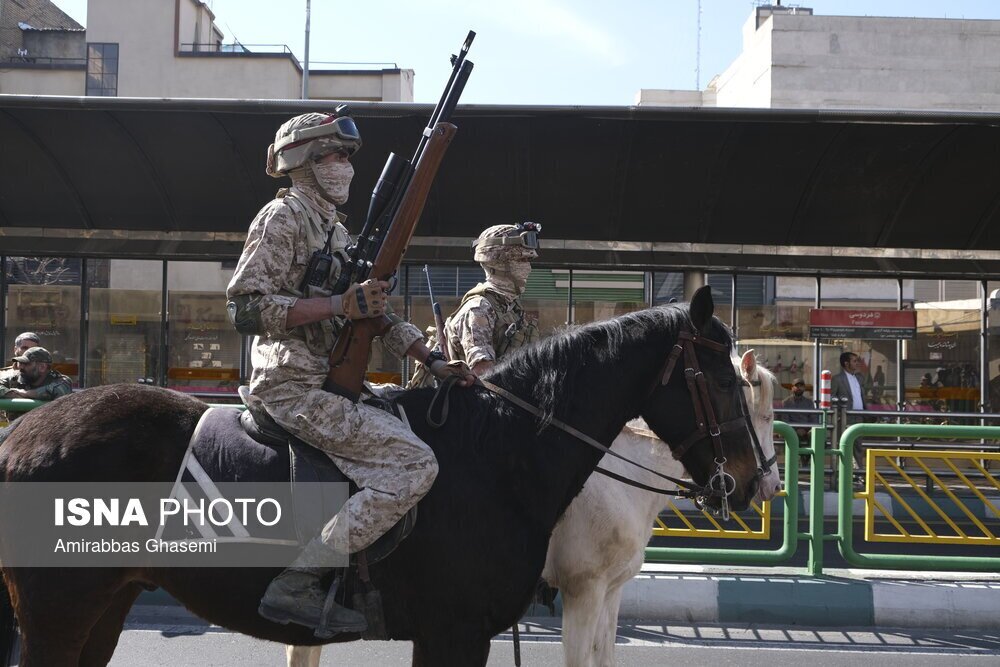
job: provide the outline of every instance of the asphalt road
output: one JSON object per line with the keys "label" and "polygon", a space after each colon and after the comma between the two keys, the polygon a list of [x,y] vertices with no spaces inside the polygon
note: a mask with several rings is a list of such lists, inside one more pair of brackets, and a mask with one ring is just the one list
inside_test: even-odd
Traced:
{"label": "asphalt road", "polygon": [[[1000,631],[953,632],[920,630],[814,629],[800,627],[636,624],[620,628],[616,663],[625,666],[649,665],[799,667],[804,664],[821,666],[912,667],[951,665],[970,666],[1000,665]],[[284,647],[205,626],[176,624],[144,620],[129,623],[111,663],[113,667],[158,666],[200,666],[278,667],[284,665]],[[324,648],[322,665],[355,665],[390,666],[411,664],[409,642],[357,642]],[[522,624],[522,663],[525,667],[563,664],[558,619],[540,619]],[[489,665],[513,666],[513,647],[508,634],[494,640]]]}

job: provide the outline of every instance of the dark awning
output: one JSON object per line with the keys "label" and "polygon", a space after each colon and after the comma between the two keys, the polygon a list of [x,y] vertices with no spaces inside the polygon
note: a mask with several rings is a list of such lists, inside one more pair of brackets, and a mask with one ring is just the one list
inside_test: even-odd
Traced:
{"label": "dark awning", "polygon": [[[460,130],[447,155],[418,229],[411,257],[467,261],[469,240],[487,225],[529,219],[544,225],[545,262],[640,267],[699,265],[785,271],[864,271],[1000,277],[1000,114],[607,107],[462,106],[454,119]],[[263,169],[265,150],[278,126],[294,113],[336,106],[333,102],[185,100],[0,96],[0,253],[233,257],[239,253],[240,237],[255,213],[283,182],[267,178]],[[357,173],[347,211],[357,232],[369,194],[389,150],[410,156],[429,112],[428,105],[351,103],[365,146],[354,160]]]}

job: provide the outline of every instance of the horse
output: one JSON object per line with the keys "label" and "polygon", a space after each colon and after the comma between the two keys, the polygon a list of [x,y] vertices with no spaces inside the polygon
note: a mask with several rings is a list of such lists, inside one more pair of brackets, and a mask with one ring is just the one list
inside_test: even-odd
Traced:
{"label": "horse", "polygon": [[[663,495],[625,485],[602,475],[592,475],[556,526],[550,542],[542,578],[551,586],[559,589],[562,596],[562,640],[566,666],[592,667],[613,665],[616,635],[621,598],[624,585],[640,572],[652,524],[666,503]],[[755,500],[762,502],[772,498],[782,489],[773,443],[773,374],[756,363],[750,350],[738,362],[745,380],[755,431],[767,462]],[[612,447],[622,454],[665,474],[679,475],[681,466],[669,455],[669,451],[640,418],[628,423]],[[629,470],[629,465],[606,456],[600,466],[651,486],[657,478],[647,472]]]}
{"label": "horse", "polygon": [[[542,577],[549,585],[562,589],[563,612],[562,619],[564,656],[566,666],[581,667],[613,665],[616,634],[622,589],[641,570],[651,525],[665,504],[663,495],[623,484],[602,475],[592,475],[557,524],[550,539]],[[762,502],[772,499],[781,489],[780,473],[774,456],[773,427],[773,373],[757,364],[751,349],[734,362],[746,383],[744,387],[754,429],[766,459],[771,462],[763,472],[755,501]],[[640,418],[629,422],[611,445],[617,453],[664,474],[675,476],[683,472],[664,442],[660,441]],[[286,651],[287,667],[318,667],[322,647],[289,646]],[[648,485],[656,485],[657,477],[606,455],[601,461],[602,466]]]}
{"label": "horse", "polygon": [[[371,582],[381,592],[388,638],[413,641],[413,665],[485,665],[492,637],[512,625],[528,607],[540,576],[553,527],[599,462],[604,450],[582,443],[581,434],[597,443],[610,443],[630,419],[641,416],[657,436],[668,443],[686,443],[674,448],[706,503],[713,508],[745,509],[757,492],[756,459],[740,381],[729,359],[734,344],[729,329],[716,318],[710,290],[702,287],[688,304],[661,306],[570,330],[518,351],[498,365],[489,378],[515,396],[535,403],[537,415],[483,387],[452,391],[450,417],[438,430],[418,418],[410,421],[415,432],[434,449],[440,468],[435,484],[419,504],[419,521],[393,554],[368,568]],[[104,666],[110,661],[128,611],[141,590],[161,587],[199,617],[231,630],[291,646],[358,640],[359,634],[345,633],[323,641],[303,626],[274,624],[257,615],[258,599],[281,568],[41,568],[1,566],[10,604],[0,610],[0,650],[9,656],[20,623],[22,667]],[[6,481],[168,482],[174,480],[205,404],[179,393],[144,385],[111,385],[84,390],[27,413],[0,446],[0,472]],[[435,390],[406,391],[398,400],[410,416],[426,414]],[[0,525],[0,546],[19,537]]]}

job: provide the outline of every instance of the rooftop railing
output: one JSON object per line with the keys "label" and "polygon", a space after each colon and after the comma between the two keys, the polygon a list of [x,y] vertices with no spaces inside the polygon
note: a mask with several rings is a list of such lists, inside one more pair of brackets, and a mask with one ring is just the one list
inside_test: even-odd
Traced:
{"label": "rooftop railing", "polygon": [[84,57],[77,58],[22,55],[0,57],[0,65],[5,66],[54,66],[77,67],[86,67],[88,60]]}

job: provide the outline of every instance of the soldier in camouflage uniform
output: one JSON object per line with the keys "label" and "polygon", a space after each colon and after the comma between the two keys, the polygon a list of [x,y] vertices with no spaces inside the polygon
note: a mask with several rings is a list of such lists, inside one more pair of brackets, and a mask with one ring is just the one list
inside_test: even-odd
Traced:
{"label": "soldier in camouflage uniform", "polygon": [[[279,623],[293,622],[315,628],[319,636],[365,630],[364,616],[335,604],[319,580],[333,566],[345,564],[347,555],[368,547],[426,494],[437,475],[437,462],[430,448],[398,420],[387,413],[323,390],[329,355],[343,321],[388,315],[395,322],[382,339],[385,347],[396,356],[407,354],[421,362],[427,361],[436,376],[459,375],[466,386],[475,380],[466,366],[430,359],[419,330],[392,314],[388,306],[387,283],[370,280],[349,286],[343,294],[334,294],[332,289],[347,261],[346,249],[351,240],[335,207],[346,202],[354,170],[348,159],[362,144],[352,118],[310,112],[292,119],[280,127],[268,152],[267,173],[273,177],[290,176],[293,183],[258,213],[249,230],[245,247],[227,291],[229,314],[239,332],[254,335],[248,408],[255,413],[265,412],[293,435],[324,451],[360,489],[304,550],[300,557],[271,583],[261,601],[260,615]],[[318,286],[305,280],[314,254],[321,250],[332,257],[332,265]]]}
{"label": "soldier in camouflage uniform", "polygon": [[[13,356],[11,360],[17,366],[12,370],[6,370],[0,379],[0,399],[25,398],[46,401],[50,401],[73,392],[70,378],[52,369],[52,357],[45,348],[35,346],[27,349],[22,354]],[[20,416],[15,413],[11,415],[0,413],[0,417],[7,421],[11,417]]]}
{"label": "soldier in camouflage uniform", "polygon": [[[526,317],[519,299],[525,288],[531,269],[530,261],[536,259],[541,226],[530,222],[515,225],[507,224],[494,226],[484,230],[474,243],[474,258],[484,269],[486,281],[477,285],[464,296],[458,308],[445,322],[443,339],[448,347],[449,359],[465,361],[477,376],[485,373],[509,351],[529,343],[537,338],[537,328],[534,322]],[[418,370],[414,384],[428,384],[427,374]]]}

